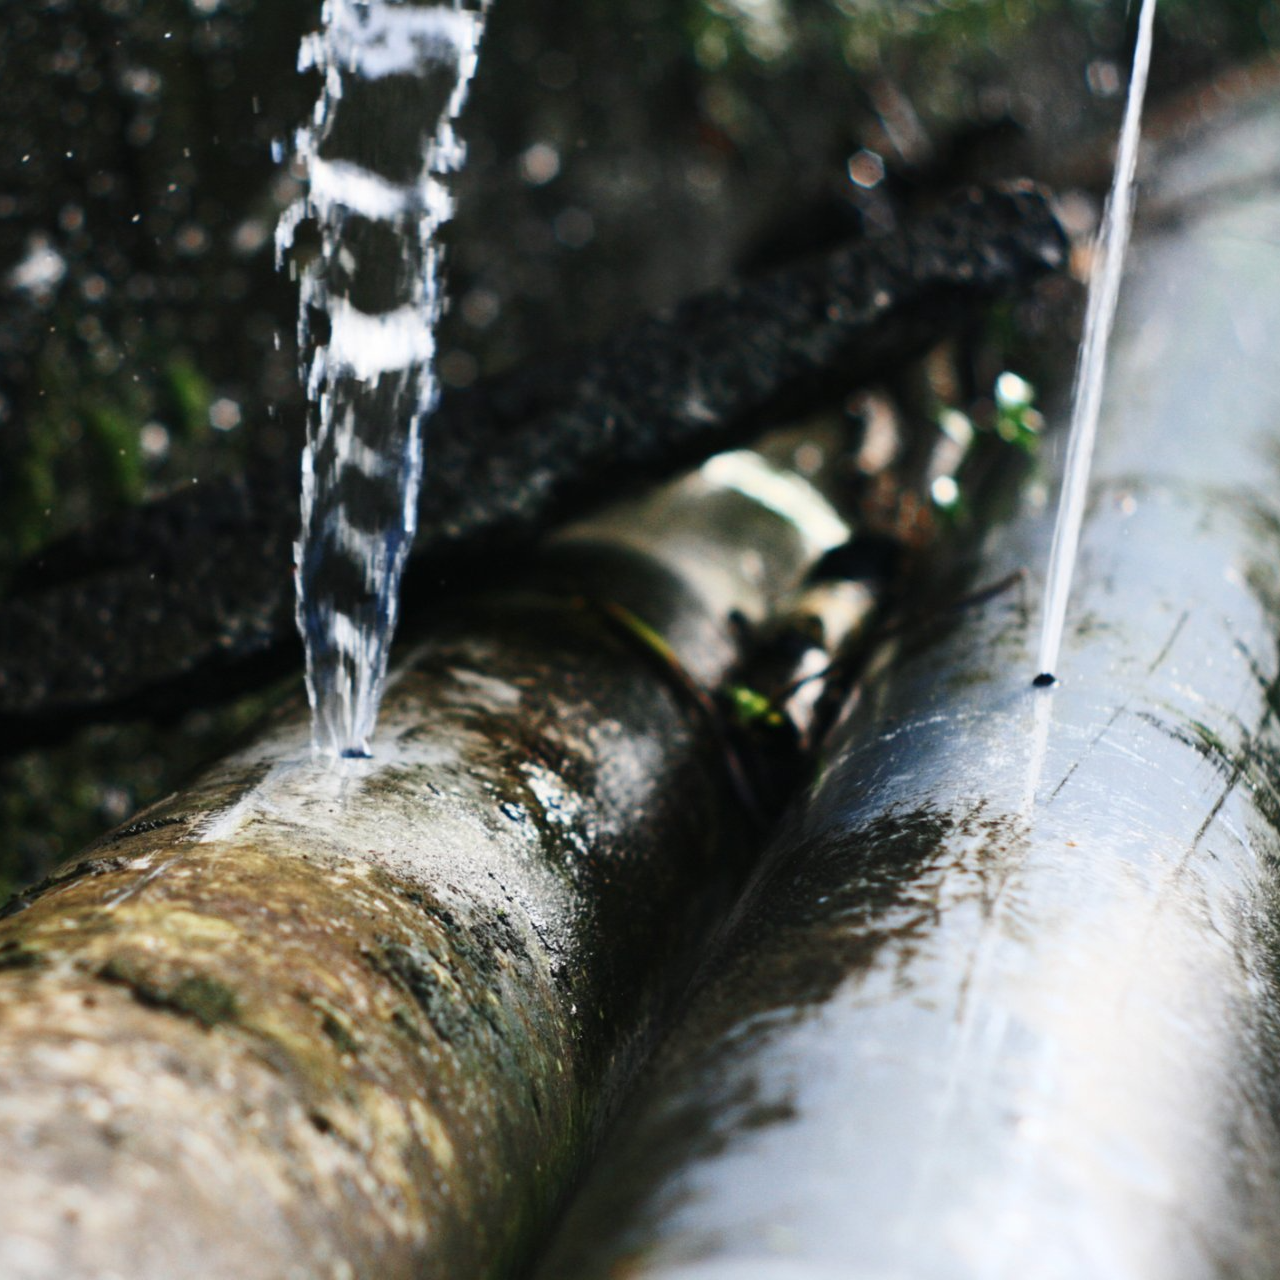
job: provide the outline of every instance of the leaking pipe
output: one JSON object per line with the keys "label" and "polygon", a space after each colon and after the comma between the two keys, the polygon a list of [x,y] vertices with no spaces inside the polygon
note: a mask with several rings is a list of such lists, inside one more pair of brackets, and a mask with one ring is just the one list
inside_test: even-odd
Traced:
{"label": "leaking pipe", "polygon": [[[567,1219],[542,1273],[544,1280],[1173,1280],[1280,1277],[1280,346],[1280,105],[1272,100],[1165,151],[1126,287],[1058,688],[1032,690],[1038,611],[1012,592],[905,646],[903,662],[848,720],[812,796],[764,863],[622,1127]],[[1051,521],[1035,502],[988,546],[984,575],[1045,564]]]}
{"label": "leaking pipe", "polygon": [[[286,706],[244,750],[103,840],[8,908],[0,928],[0,1269],[6,1280],[412,1277],[469,1280],[508,1274],[557,1199],[668,981],[702,933],[708,889],[722,881],[735,830],[718,736],[675,678],[713,690],[741,655],[743,629],[766,622],[817,559],[849,531],[809,483],[749,452],[723,457],[651,497],[563,532],[532,583],[459,606],[402,664],[388,694],[374,758],[334,766],[311,759],[306,707]],[[661,656],[638,637],[662,636]]]}

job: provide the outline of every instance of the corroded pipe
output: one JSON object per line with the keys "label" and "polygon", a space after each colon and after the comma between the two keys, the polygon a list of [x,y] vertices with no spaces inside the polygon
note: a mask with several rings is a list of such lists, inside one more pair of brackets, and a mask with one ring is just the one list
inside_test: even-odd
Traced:
{"label": "corroded pipe", "polygon": [[[563,1190],[600,1110],[702,926],[709,889],[722,881],[735,844],[719,736],[676,678],[713,690],[741,655],[743,624],[761,625],[847,528],[801,477],[740,453],[612,516],[564,532],[530,586],[465,605],[406,661],[389,689],[376,756],[334,768],[311,759],[306,708],[288,706],[247,749],[121,829],[10,907],[0,927],[0,1271],[9,1280],[337,1277],[504,1276]],[[661,657],[618,623],[636,618],[666,642]]]}
{"label": "corroded pipe", "polygon": [[[995,599],[921,643],[843,732],[812,798],[767,859],[623,1128],[566,1221],[542,1274],[548,1280],[836,1280],[1161,1279],[1280,1276],[1280,508],[1280,396],[1279,107],[1272,101],[1167,154],[1120,318],[1097,476],[1057,690],[1032,690],[1036,620],[1014,594]],[[1033,507],[989,547],[985,574],[1045,564],[1050,519]]]}

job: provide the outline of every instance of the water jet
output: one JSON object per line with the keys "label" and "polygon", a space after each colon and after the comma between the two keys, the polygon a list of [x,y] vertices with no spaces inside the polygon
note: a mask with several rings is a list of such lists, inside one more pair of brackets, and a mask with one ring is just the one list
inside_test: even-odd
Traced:
{"label": "water jet", "polygon": [[[397,4],[381,0],[325,0],[321,31],[303,41],[298,70],[319,72],[323,86],[311,122],[296,133],[295,154],[306,170],[306,193],[283,214],[277,232],[277,258],[282,262],[304,220],[317,224],[320,249],[302,271],[297,339],[311,411],[302,466],[301,532],[294,551],[298,628],[304,642],[316,751],[331,756],[367,756],[399,611],[400,582],[416,531],[426,423],[439,401],[434,332],[445,305],[437,233],[453,214],[453,200],[442,178],[461,167],[466,152],[454,129],[477,65],[488,0],[469,8],[462,3]],[[383,85],[394,82],[394,128],[387,131]],[[449,89],[439,105],[440,79]]]}
{"label": "water jet", "polygon": [[1139,16],[1138,36],[1112,188],[1106,204],[1096,243],[1097,260],[1091,275],[1085,324],[1078,358],[1059,509],[1047,572],[1042,635],[1037,660],[1037,687],[1054,682],[1087,494],[1109,351],[1130,234],[1142,116],[1151,57],[1156,0],[1143,0]]}

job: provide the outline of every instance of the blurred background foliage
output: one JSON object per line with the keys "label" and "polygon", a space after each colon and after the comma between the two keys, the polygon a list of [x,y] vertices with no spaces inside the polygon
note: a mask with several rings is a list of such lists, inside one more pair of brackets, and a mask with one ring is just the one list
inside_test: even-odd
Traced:
{"label": "blurred background foliage", "polygon": [[[1120,0],[496,0],[463,133],[471,149],[448,239],[453,306],[443,325],[440,370],[451,387],[554,348],[599,337],[630,316],[850,235],[874,235],[968,180],[1026,174],[1055,185],[1085,222],[1106,184],[1136,15]],[[294,71],[300,38],[319,23],[320,0],[0,0],[0,591],[14,564],[51,539],[112,509],[231,470],[289,463],[299,448],[302,418],[294,355],[295,287],[273,263],[274,220],[298,190],[295,172],[272,155],[314,103],[316,83]],[[222,713],[182,717],[175,724],[100,727],[47,751],[0,757],[0,889],[35,876],[102,829],[165,791],[258,712],[255,700]],[[1280,0],[1162,0],[1152,85],[1157,106],[1222,72],[1268,56],[1280,40]]]}

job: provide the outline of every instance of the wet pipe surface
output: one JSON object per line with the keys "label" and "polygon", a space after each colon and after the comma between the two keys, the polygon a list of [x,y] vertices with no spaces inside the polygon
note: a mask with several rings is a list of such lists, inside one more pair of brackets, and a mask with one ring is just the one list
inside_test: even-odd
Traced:
{"label": "wet pipe surface", "polygon": [[[1098,471],[1058,686],[1033,689],[1035,621],[1015,594],[996,598],[913,648],[844,736],[808,804],[775,845],[609,1151],[563,1226],[541,1277],[828,1280],[852,1274],[933,1277],[1275,1277],[1280,1250],[1280,536],[1273,386],[1280,385],[1273,344],[1280,266],[1263,233],[1280,213],[1273,189],[1248,186],[1185,207],[1145,241],[1123,314]],[[1044,564],[1049,524],[1034,511],[992,540],[983,574]],[[1211,139],[1216,154],[1248,154],[1232,136]]]}
{"label": "wet pipe surface", "polygon": [[474,614],[423,651],[390,692],[384,758],[330,769],[309,760],[305,715],[288,711],[257,745],[112,837],[13,906],[0,927],[0,1174],[6,1186],[0,1267],[5,1275],[255,1276],[500,1275],[547,1216],[617,1075],[662,997],[650,958],[683,954],[705,901],[695,886],[715,880],[721,776],[698,746],[702,729],[646,661],[591,612],[535,595]]}
{"label": "wet pipe surface", "polygon": [[[1016,603],[995,603],[943,643],[947,671],[981,670],[973,681],[938,679],[935,652],[902,672],[881,726],[833,762],[806,813],[753,889],[617,1141],[562,1232],[544,1276],[831,1276],[909,1265],[911,1275],[1081,1275],[1273,1275],[1280,1196],[1280,932],[1280,726],[1276,725],[1279,617],[1254,596],[1251,615],[1234,599],[1231,619],[1183,607],[1182,583],[1222,572],[1212,549],[1169,571],[1154,600],[1146,563],[1106,576],[1098,597],[1128,597],[1137,614],[1126,625],[1104,613],[1083,620],[1067,649],[1076,677],[1054,693],[1025,687],[1034,640]],[[1155,541],[1202,519],[1204,507],[1177,494],[1148,492],[1134,514],[1094,518],[1094,547]],[[1246,515],[1219,513],[1215,530],[1264,554]]]}

